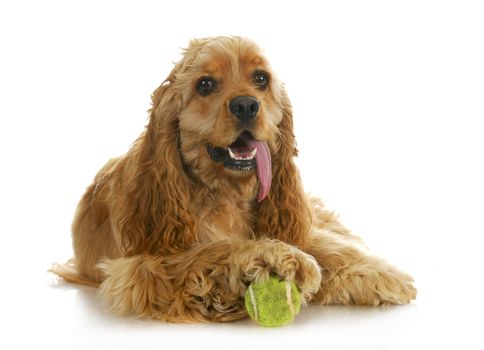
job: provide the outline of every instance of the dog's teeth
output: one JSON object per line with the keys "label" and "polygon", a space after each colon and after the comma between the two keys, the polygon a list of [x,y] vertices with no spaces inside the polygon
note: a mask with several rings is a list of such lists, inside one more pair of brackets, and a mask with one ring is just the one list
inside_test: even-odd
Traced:
{"label": "dog's teeth", "polygon": [[257,148],[253,149],[247,157],[241,157],[237,155],[229,148],[228,147],[228,151],[231,158],[235,160],[250,160],[254,158],[257,152]]}

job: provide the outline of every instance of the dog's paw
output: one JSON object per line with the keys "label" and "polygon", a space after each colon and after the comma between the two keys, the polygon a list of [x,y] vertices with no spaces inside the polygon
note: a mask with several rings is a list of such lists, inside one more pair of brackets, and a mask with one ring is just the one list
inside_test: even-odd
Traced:
{"label": "dog's paw", "polygon": [[320,268],[314,257],[290,245],[284,244],[276,254],[274,263],[273,264],[273,272],[284,278],[288,281],[292,281],[296,283],[302,295],[305,300],[309,299],[311,295],[319,290],[321,283],[321,273]]}
{"label": "dog's paw", "polygon": [[321,273],[321,269],[314,257],[298,249],[295,254],[299,262],[299,267],[296,272],[295,278],[295,282],[299,288],[305,300],[308,300],[312,294],[316,293],[319,289],[321,285],[321,281],[322,277]]}
{"label": "dog's paw", "polygon": [[412,277],[389,264],[378,259],[370,259],[366,265],[350,267],[346,273],[342,273],[339,278],[334,278],[332,296],[337,298],[336,302],[347,303],[353,303],[363,305],[378,305],[407,304],[416,298],[417,290],[413,285],[413,281]]}
{"label": "dog's paw", "polygon": [[320,268],[315,259],[310,255],[292,246],[277,240],[265,240],[257,242],[258,244],[253,250],[247,251],[243,255],[245,262],[239,266],[244,266],[244,275],[248,281],[260,282],[268,278],[270,274],[276,274],[290,282],[295,282],[301,293],[303,300],[308,300],[312,294],[316,292],[319,288],[321,283],[321,273]]}
{"label": "dog's paw", "polygon": [[392,269],[388,271],[380,272],[379,277],[376,281],[375,286],[375,292],[378,296],[379,304],[385,305],[392,304],[407,304],[411,302],[411,300],[416,299],[417,291],[413,284],[413,278],[407,274],[397,270]]}

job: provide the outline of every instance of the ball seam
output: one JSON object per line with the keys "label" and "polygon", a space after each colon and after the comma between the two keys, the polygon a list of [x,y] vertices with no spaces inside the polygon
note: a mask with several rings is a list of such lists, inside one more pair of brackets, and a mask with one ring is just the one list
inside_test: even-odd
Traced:
{"label": "ball seam", "polygon": [[249,290],[250,300],[253,308],[254,316],[255,321],[258,322],[258,313],[255,296],[252,286],[253,285],[249,285]]}
{"label": "ball seam", "polygon": [[295,315],[295,308],[293,303],[291,290],[291,286],[290,282],[286,281],[285,280],[286,293],[287,301],[292,317],[296,316]]}

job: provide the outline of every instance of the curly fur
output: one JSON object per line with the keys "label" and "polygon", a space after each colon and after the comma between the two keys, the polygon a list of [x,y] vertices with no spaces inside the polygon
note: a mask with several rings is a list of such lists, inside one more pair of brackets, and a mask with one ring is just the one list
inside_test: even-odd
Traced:
{"label": "curly fur", "polygon": [[[263,280],[273,273],[296,283],[306,302],[373,305],[409,303],[417,294],[410,277],[382,260],[370,255],[359,238],[353,236],[319,200],[305,196],[293,158],[297,156],[291,104],[284,89],[258,47],[249,40],[236,37],[216,37],[192,41],[168,77],[152,95],[152,107],[147,127],[125,155],[111,160],[101,169],[79,203],[72,227],[74,258],[64,265],[54,264],[52,270],[69,282],[98,286],[104,304],[114,312],[174,322],[231,321],[247,316],[242,299],[249,282]],[[272,157],[272,186],[267,198],[257,204],[258,181],[254,172],[234,172],[211,160],[206,150],[206,144],[222,147],[232,143],[241,131],[237,120],[228,111],[228,101],[239,95],[256,96],[261,106],[251,131],[255,138],[267,141]],[[220,82],[216,92],[208,96],[196,95],[195,86],[199,78],[207,75],[215,76]],[[255,69],[267,71],[270,84],[266,90],[258,89],[249,78]]]}

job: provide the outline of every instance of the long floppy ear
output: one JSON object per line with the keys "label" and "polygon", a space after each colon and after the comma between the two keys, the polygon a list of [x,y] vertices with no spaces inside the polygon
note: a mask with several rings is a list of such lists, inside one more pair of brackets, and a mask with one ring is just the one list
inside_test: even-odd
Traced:
{"label": "long floppy ear", "polygon": [[309,235],[312,222],[311,214],[306,196],[303,190],[299,174],[293,159],[297,155],[297,151],[293,127],[292,107],[284,89],[282,89],[282,101],[283,117],[279,127],[279,133],[277,143],[277,148],[272,156],[272,165],[273,175],[271,188],[268,196],[260,203],[257,224],[257,232],[268,237],[275,238],[299,247],[303,247]]}
{"label": "long floppy ear", "polygon": [[130,153],[127,166],[132,168],[132,176],[127,179],[128,193],[126,200],[128,205],[125,217],[121,221],[122,243],[127,255],[142,253],[155,254],[165,252],[171,252],[187,248],[195,239],[194,223],[190,214],[190,195],[189,180],[184,170],[178,147],[179,138],[178,117],[182,104],[182,96],[176,91],[175,82],[176,66],[172,73],[152,95],[152,108],[149,122],[146,131],[135,143]]}

